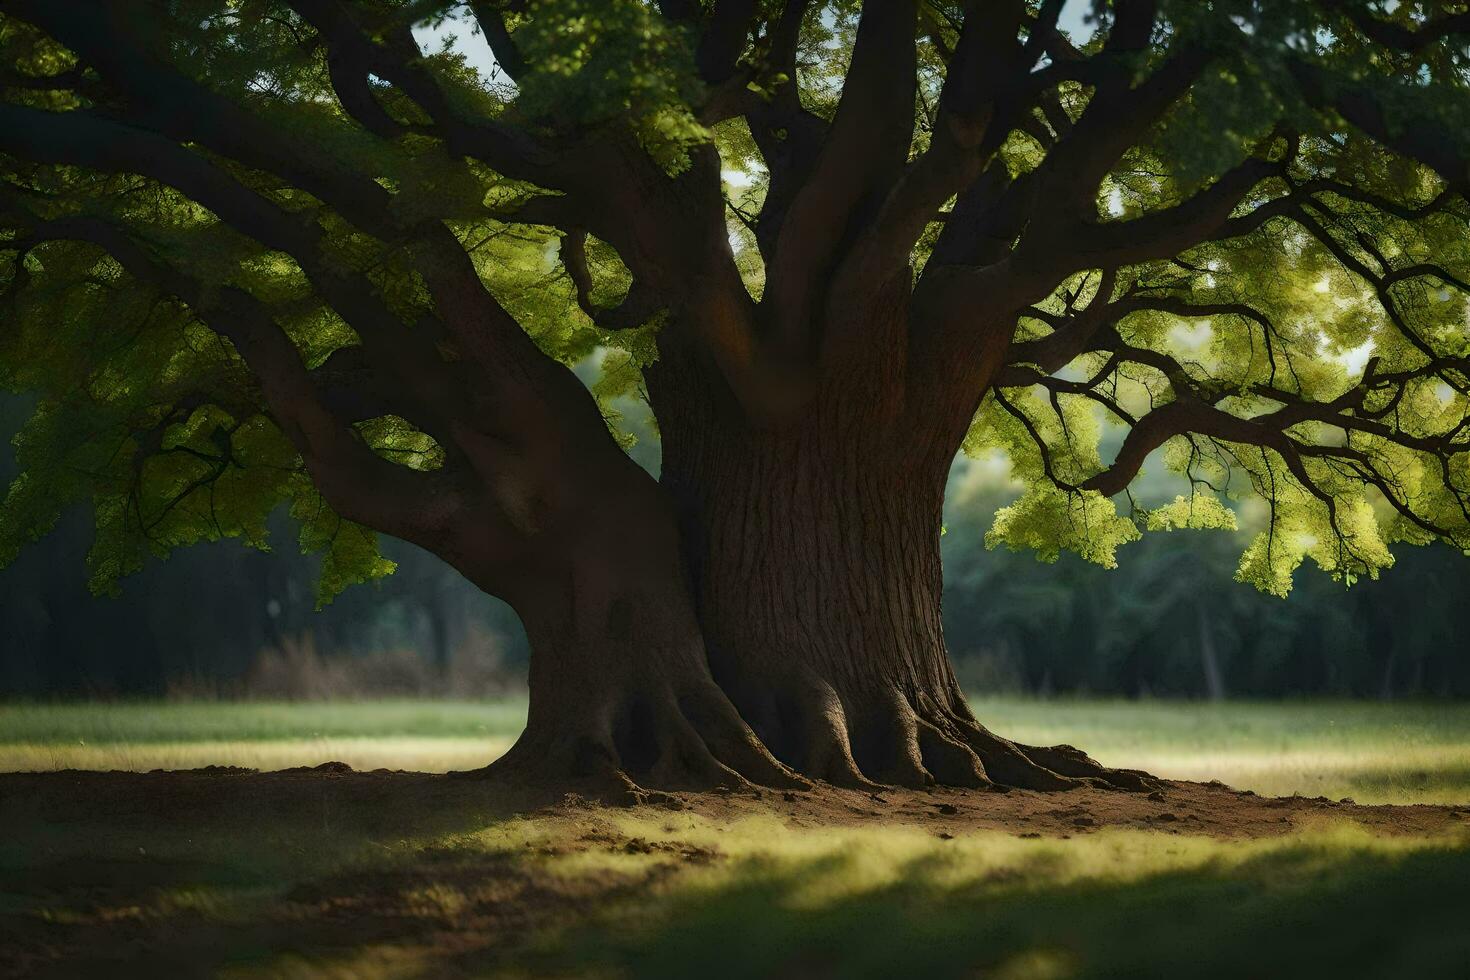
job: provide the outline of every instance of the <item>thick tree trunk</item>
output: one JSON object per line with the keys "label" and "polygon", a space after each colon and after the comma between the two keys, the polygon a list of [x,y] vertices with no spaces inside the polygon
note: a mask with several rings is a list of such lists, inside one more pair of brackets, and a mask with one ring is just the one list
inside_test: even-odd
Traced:
{"label": "thick tree trunk", "polygon": [[618,452],[586,499],[551,519],[544,551],[533,565],[517,568],[510,579],[501,572],[493,590],[508,600],[523,621],[531,645],[528,724],[515,745],[483,773],[555,789],[579,789],[606,797],[627,797],[645,789],[704,789],[753,783],[783,787],[805,785],[770,755],[711,677],[680,551],[673,513],[660,486]]}
{"label": "thick tree trunk", "polygon": [[[601,794],[637,793],[639,787],[693,789],[735,784],[802,785],[792,772],[849,786],[954,784],[1064,789],[1087,779],[1140,786],[1134,775],[1107,771],[1075,749],[1021,747],[987,731],[971,714],[948,661],[941,629],[939,540],[945,476],[974,406],[906,403],[901,366],[885,360],[851,368],[810,398],[798,424],[759,426],[697,360],[667,353],[647,374],[664,436],[664,482],[657,484],[616,448],[598,416],[556,450],[543,478],[526,477],[523,509],[531,542],[515,561],[476,570],[474,537],[461,542],[461,568],[517,609],[531,641],[530,710],[523,737],[488,772],[538,784],[585,786]],[[927,438],[911,433],[915,411],[928,415]]]}
{"label": "thick tree trunk", "polygon": [[983,774],[964,753],[943,753],[946,735],[918,727],[917,718],[965,714],[963,703],[945,654],[939,616],[938,497],[930,481],[859,453],[848,458],[836,440],[813,436],[769,441],[725,439],[695,459],[668,460],[665,473],[686,506],[686,526],[705,636],[715,676],[774,753],[806,774],[839,782],[923,783],[922,735],[945,781],[980,783]]}
{"label": "thick tree trunk", "polygon": [[892,385],[873,378],[850,378],[850,387],[818,393],[811,412],[796,426],[767,429],[749,425],[693,363],[666,354],[648,374],[664,446],[662,479],[677,502],[703,635],[714,677],[775,756],[802,774],[849,786],[942,784],[1064,789],[1088,779],[1132,787],[1144,785],[1136,774],[1106,770],[1075,748],[1019,746],[991,733],[974,718],[951,668],[942,634],[940,540],[944,482],[965,427],[954,425],[949,446],[904,430],[907,414]]}

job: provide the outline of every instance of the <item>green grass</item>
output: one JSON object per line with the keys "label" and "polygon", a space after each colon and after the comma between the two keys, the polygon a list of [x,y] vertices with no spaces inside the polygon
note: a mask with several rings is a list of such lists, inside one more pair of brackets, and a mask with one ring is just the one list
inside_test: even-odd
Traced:
{"label": "green grass", "polygon": [[42,703],[0,705],[0,743],[72,743],[79,740],[98,744],[297,740],[315,738],[390,737],[454,738],[514,737],[524,723],[527,702],[521,697],[485,702],[461,702],[418,700],[392,700],[357,702],[163,702],[145,701]]}
{"label": "green grass", "polygon": [[892,834],[835,842],[827,853],[783,860],[780,844],[730,870],[717,888],[680,895],[677,913],[666,907],[642,928],[621,922],[566,942],[548,961],[585,969],[588,962],[645,976],[676,978],[697,961],[701,976],[738,977],[798,975],[806,968],[841,977],[952,976],[1042,977],[1453,976],[1470,958],[1470,934],[1464,929],[1470,856],[1461,846],[1422,844],[1387,848],[1353,833],[1328,831],[1265,844],[1226,845],[1195,840],[1167,849],[1146,834],[1110,833],[1075,842],[1044,842],[1032,847],[986,834],[956,841],[953,849]]}
{"label": "green grass", "polygon": [[41,828],[34,799],[0,802],[0,959],[31,957],[62,975],[196,975],[383,978],[435,975],[503,977],[997,977],[1018,980],[1106,977],[1461,977],[1470,952],[1470,837],[1375,839],[1357,827],[1327,825],[1274,840],[1224,841],[1113,829],[1069,839],[1026,840],[997,832],[972,832],[945,841],[918,827],[792,828],[766,816],[720,825],[691,814],[574,809],[525,819],[421,805],[405,792],[371,808],[334,810],[328,822],[316,806],[280,809],[266,822],[248,801],[210,814],[145,814],[82,801]]}
{"label": "green grass", "polygon": [[1467,841],[1376,841],[1352,829],[1326,829],[1269,842],[1229,843],[1188,838],[1163,844],[1155,835],[1117,830],[1070,841],[1026,841],[995,834],[973,834],[943,844],[912,830],[790,833],[756,826],[734,828],[721,840],[738,860],[658,902],[550,945],[536,962],[597,975],[749,977],[765,976],[1070,978],[1075,977],[1456,976],[1470,958],[1470,934],[1464,927],[1470,892]]}
{"label": "green grass", "polygon": [[[1083,747],[1107,764],[1148,769],[1166,777],[1221,781],[1265,794],[1351,797],[1360,802],[1470,802],[1470,703],[1230,702],[1220,704],[1103,700],[1036,700],[985,698],[974,701],[977,714],[994,730],[1035,745],[1066,742]],[[68,768],[140,770],[232,765],[268,770],[340,760],[360,769],[390,768],[433,772],[480,767],[510,746],[524,721],[525,701],[509,699],[485,703],[406,701],[347,703],[133,703],[0,705],[0,771],[42,771]]]}
{"label": "green grass", "polygon": [[1067,742],[1082,747],[1106,764],[1146,769],[1171,778],[1220,781],[1264,794],[1350,797],[1362,803],[1459,803],[1470,801],[1470,703],[1396,703],[1337,701],[1196,703],[1068,700],[1049,702],[982,699],[974,702],[976,713],[994,730],[1025,743]]}
{"label": "green grass", "polygon": [[[0,973],[392,978],[427,975],[597,977],[989,977],[1011,980],[1111,977],[1457,977],[1470,957],[1470,829],[1442,838],[1374,838],[1358,826],[1324,823],[1273,840],[1231,841],[1122,828],[1036,841],[984,830],[942,839],[923,826],[793,827],[763,816],[721,825],[686,811],[617,811],[571,806],[525,818],[506,815],[481,783],[381,776],[370,787],[314,775],[284,778],[266,795],[222,775],[168,790],[170,777],[58,777],[20,792],[0,781]],[[1470,802],[1470,706],[1330,703],[1220,705],[977,699],[976,712],[996,729],[1024,741],[1080,743],[1106,761],[1266,790],[1408,802],[1435,798]],[[0,705],[0,768],[150,768],[162,761],[308,765],[339,757],[363,769],[370,756],[428,770],[481,764],[517,734],[525,703]]]}

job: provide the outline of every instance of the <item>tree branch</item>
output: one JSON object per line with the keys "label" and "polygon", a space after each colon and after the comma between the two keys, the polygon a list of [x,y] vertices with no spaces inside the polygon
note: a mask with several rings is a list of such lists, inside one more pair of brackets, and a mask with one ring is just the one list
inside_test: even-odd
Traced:
{"label": "tree branch", "polygon": [[893,0],[863,7],[843,95],[817,161],[782,222],[762,304],[768,311],[774,332],[791,351],[800,351],[813,341],[811,327],[819,314],[819,284],[836,260],[838,247],[865,198],[885,192],[902,171],[912,134],[916,62],[916,0]]}
{"label": "tree branch", "polygon": [[319,490],[336,511],[349,519],[416,542],[435,541],[447,533],[463,506],[441,476],[413,471],[378,457],[331,409],[286,333],[273,321],[264,305],[247,291],[231,286],[207,286],[159,259],[122,227],[99,218],[73,217],[38,223],[29,232],[39,238],[84,241],[104,249],[131,275],[179,298],[214,330],[231,341],[257,380],[274,418],[302,456]]}
{"label": "tree branch", "polygon": [[1426,20],[1418,27],[1410,28],[1374,16],[1367,10],[1348,0],[1323,0],[1323,6],[1341,13],[1370,40],[1385,47],[1409,53],[1415,53],[1428,46],[1455,34],[1470,34],[1470,13],[1457,13]]}
{"label": "tree branch", "polygon": [[560,237],[560,253],[563,264],[573,283],[579,308],[600,328],[612,331],[635,328],[643,325],[656,313],[666,306],[655,291],[635,279],[623,299],[614,307],[600,307],[592,300],[593,282],[587,259],[585,243],[587,233],[574,230]]}
{"label": "tree branch", "polygon": [[501,3],[494,0],[471,0],[470,9],[501,71],[512,81],[520,79],[529,67],[518,45],[514,42],[505,18],[506,8],[522,5],[517,3]]}

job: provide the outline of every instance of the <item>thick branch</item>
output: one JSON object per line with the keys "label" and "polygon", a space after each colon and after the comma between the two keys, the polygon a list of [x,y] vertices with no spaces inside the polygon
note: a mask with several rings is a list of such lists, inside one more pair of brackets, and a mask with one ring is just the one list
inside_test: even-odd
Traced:
{"label": "thick branch", "polygon": [[1034,223],[1045,232],[1036,237],[1058,243],[1075,223],[1094,219],[1098,185],[1129,148],[1137,144],[1149,128],[1189,90],[1208,64],[1211,56],[1204,48],[1186,44],[1170,56],[1155,72],[1134,88],[1128,87],[1127,74],[1121,70],[1099,87],[1085,111],[1046,159],[1039,171],[1041,207]]}
{"label": "thick branch", "polygon": [[500,69],[510,80],[515,81],[523,76],[528,67],[523,54],[513,39],[505,19],[506,7],[512,5],[499,3],[494,0],[471,0],[470,9]]}
{"label": "thick branch", "polygon": [[102,219],[79,217],[52,220],[29,229],[37,238],[85,241],[103,249],[133,276],[179,298],[216,331],[231,341],[259,382],[263,396],[278,424],[302,455],[317,487],[335,510],[347,518],[410,540],[432,542],[448,532],[461,506],[441,477],[399,467],[376,455],[333,410],[307,370],[295,346],[256,298],[240,288],[207,286],[161,260],[124,229]]}
{"label": "thick branch", "polygon": [[1305,99],[1316,108],[1334,112],[1381,144],[1431,167],[1453,188],[1463,194],[1470,186],[1470,161],[1458,146],[1459,140],[1444,131],[1443,124],[1432,119],[1415,118],[1403,105],[1404,100],[1397,100],[1392,111],[1386,106],[1379,92],[1366,84],[1337,76],[1328,70],[1302,59],[1294,59],[1287,64]]}
{"label": "thick branch", "polygon": [[817,162],[782,223],[763,303],[770,311],[776,332],[795,352],[811,342],[813,320],[820,315],[821,283],[836,261],[838,248],[866,199],[886,191],[902,170],[912,136],[916,61],[914,0],[895,0],[863,7],[843,96]]}
{"label": "thick branch", "polygon": [[624,297],[617,305],[610,307],[599,306],[592,300],[593,282],[586,254],[586,232],[574,230],[560,237],[560,253],[563,264],[573,283],[578,307],[599,327],[606,330],[623,330],[641,326],[666,305],[655,291],[635,279]]}
{"label": "thick branch", "polygon": [[1373,16],[1369,11],[1349,0],[1325,0],[1324,7],[1342,12],[1368,39],[1383,46],[1410,53],[1417,52],[1430,45],[1456,34],[1470,34],[1470,13],[1454,13],[1427,20],[1414,29]]}
{"label": "thick branch", "polygon": [[[972,185],[992,161],[1011,129],[1025,126],[1037,94],[1027,73],[1037,53],[1030,45],[1024,47],[1015,39],[1026,12],[1021,4],[999,3],[984,11],[976,7],[967,15],[942,88],[937,120],[928,149],[905,172],[886,199],[847,272],[849,284],[867,280],[881,281],[897,267],[906,266],[914,244],[945,201]],[[1052,4],[1042,15],[1054,19],[1060,4]],[[969,202],[956,211],[965,215],[974,204]]]}
{"label": "thick branch", "polygon": [[744,50],[757,10],[756,0],[716,0],[696,50],[696,64],[702,78],[710,85],[717,85],[735,74],[737,61]]}
{"label": "thick branch", "polygon": [[[1132,220],[1107,222],[1082,222],[1069,230],[1066,254],[1074,266],[1131,265],[1178,255],[1206,241],[1219,239],[1231,214],[1252,189],[1265,179],[1282,171],[1283,163],[1252,157],[1228,171],[1207,188],[1177,205],[1152,212]],[[1242,225],[1233,231],[1245,231]]]}

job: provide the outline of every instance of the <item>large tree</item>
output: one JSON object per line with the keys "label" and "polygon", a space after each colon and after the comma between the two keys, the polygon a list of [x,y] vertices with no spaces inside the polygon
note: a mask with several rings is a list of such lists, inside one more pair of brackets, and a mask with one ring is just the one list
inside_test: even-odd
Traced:
{"label": "large tree", "polygon": [[[1470,544],[1467,190],[1470,15],[1445,2],[1117,0],[1092,4],[1087,31],[1063,31],[1059,0],[812,2],[805,0],[438,0],[7,0],[0,8],[0,271],[4,383],[42,393],[0,527],[0,553],[46,530],[69,501],[91,498],[98,521],[93,573],[103,589],[155,552],[217,535],[263,543],[265,516],[285,500],[325,558],[326,591],[385,572],[372,532],[414,540],[517,609],[533,645],[527,731],[494,771],[510,777],[689,787],[732,781],[1065,786],[1142,783],[1071,748],[1017,746],[975,720],[949,667],[940,624],[941,498],[956,453],[1003,451],[1027,491],[996,518],[993,541],[1103,561],[1142,529],[1233,525],[1224,495],[1264,501],[1263,529],[1242,559],[1240,577],[1281,593],[1305,555],[1347,582],[1391,564],[1390,542]],[[608,406],[631,392],[652,406],[663,446],[658,480],[631,461]],[[489,78],[449,50],[421,52],[413,25],[454,16],[495,52]],[[1177,470],[1183,491],[1172,505],[1118,509],[1145,462]],[[1117,452],[1098,452],[1104,423],[1127,428]],[[591,391],[570,368],[596,357],[602,369]]]}

